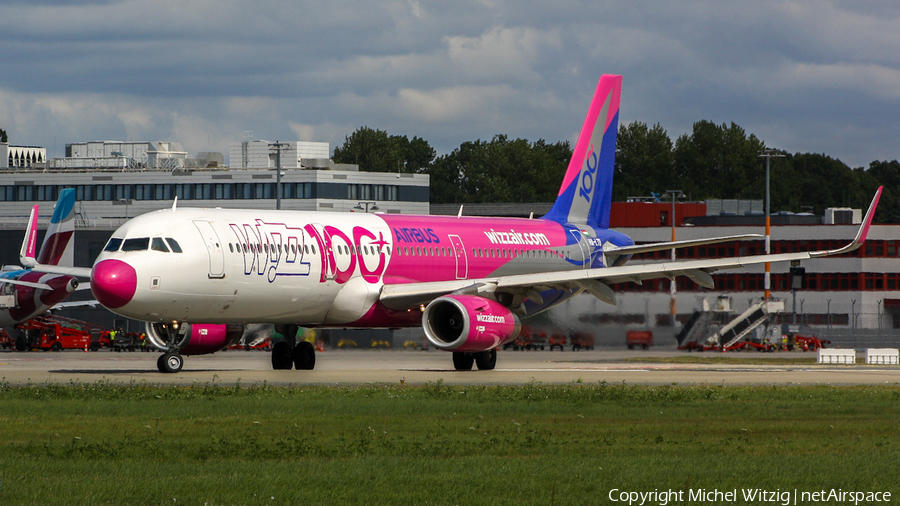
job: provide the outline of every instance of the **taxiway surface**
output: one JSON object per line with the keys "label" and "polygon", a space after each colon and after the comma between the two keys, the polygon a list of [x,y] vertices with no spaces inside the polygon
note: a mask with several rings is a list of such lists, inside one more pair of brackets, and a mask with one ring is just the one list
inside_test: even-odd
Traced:
{"label": "taxiway surface", "polygon": [[156,370],[157,353],[103,351],[92,353],[74,351],[54,352],[0,352],[0,382],[17,385],[33,384],[107,381],[117,383],[136,383],[189,385],[194,383],[295,385],[312,384],[420,384],[442,381],[447,384],[470,384],[474,385],[539,383],[550,384],[608,382],[634,384],[824,384],[843,385],[900,383],[900,366],[870,366],[861,364],[842,366],[802,363],[785,365],[772,363],[768,358],[815,358],[814,353],[734,354],[755,359],[749,364],[693,364],[634,361],[649,357],[674,357],[687,355],[677,350],[628,351],[610,348],[590,351],[500,351],[495,371],[453,371],[449,352],[409,350],[333,350],[317,353],[316,369],[312,371],[276,371],[271,369],[270,354],[262,351],[227,351],[205,356],[186,357],[184,369],[179,374],[163,374]]}

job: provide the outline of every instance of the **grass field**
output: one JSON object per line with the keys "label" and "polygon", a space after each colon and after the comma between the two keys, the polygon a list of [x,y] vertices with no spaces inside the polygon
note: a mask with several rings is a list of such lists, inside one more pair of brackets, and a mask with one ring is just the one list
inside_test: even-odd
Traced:
{"label": "grass field", "polygon": [[900,499],[900,387],[689,387],[673,386],[655,387],[596,384],[458,387],[435,383],[422,386],[316,387],[166,386],[94,384],[11,386],[0,384],[0,416],[4,436],[0,451],[0,505],[35,504],[267,505],[272,504],[610,504],[609,490],[637,491],[707,489],[888,491]]}

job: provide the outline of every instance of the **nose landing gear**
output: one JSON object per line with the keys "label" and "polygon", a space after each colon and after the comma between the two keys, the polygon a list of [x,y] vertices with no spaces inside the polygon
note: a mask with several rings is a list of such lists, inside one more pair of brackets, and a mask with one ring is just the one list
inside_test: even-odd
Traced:
{"label": "nose landing gear", "polygon": [[160,372],[167,373],[177,373],[182,369],[184,362],[183,357],[178,352],[170,351],[159,356],[157,362],[157,366]]}

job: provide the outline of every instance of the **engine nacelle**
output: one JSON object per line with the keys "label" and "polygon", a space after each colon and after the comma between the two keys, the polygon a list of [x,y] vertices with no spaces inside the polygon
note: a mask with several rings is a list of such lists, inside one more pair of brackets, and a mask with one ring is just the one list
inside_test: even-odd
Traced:
{"label": "engine nacelle", "polygon": [[147,337],[153,346],[163,351],[176,351],[183,355],[199,355],[213,353],[238,342],[243,335],[243,326],[232,324],[204,324],[147,322],[145,327]]}
{"label": "engine nacelle", "polygon": [[423,317],[423,326],[426,337],[431,344],[442,350],[462,352],[477,352],[490,350],[513,340],[518,336],[521,329],[521,321],[509,309],[495,301],[474,295],[448,295],[435,299],[426,307]]}

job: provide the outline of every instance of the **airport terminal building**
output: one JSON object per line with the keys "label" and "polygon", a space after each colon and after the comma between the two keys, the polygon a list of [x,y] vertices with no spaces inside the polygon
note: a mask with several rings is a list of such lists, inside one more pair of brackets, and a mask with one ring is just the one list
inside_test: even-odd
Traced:
{"label": "airport terminal building", "polygon": [[[298,157],[295,143],[293,158],[284,153],[280,176],[269,156],[256,156],[250,159],[260,164],[235,168],[212,162],[199,167],[195,159],[181,157],[178,163],[161,163],[160,153],[146,150],[152,147],[176,148],[178,143],[131,143],[130,156],[119,157],[124,143],[105,141],[106,147],[92,145],[101,143],[69,144],[66,151],[82,155],[53,160],[49,168],[0,170],[0,215],[5,218],[3,227],[24,229],[17,221],[27,217],[32,204],[53,205],[61,189],[72,187],[77,189],[77,211],[83,226],[90,228],[102,227],[113,229],[129,217],[170,206],[177,196],[180,205],[258,209],[275,209],[279,199],[282,209],[313,211],[369,211],[403,214],[429,214],[429,176],[425,174],[360,172],[356,166],[335,164],[326,158],[306,158],[301,150]],[[313,147],[317,156],[328,151],[328,143],[304,143]],[[187,154],[182,151],[167,151],[166,156]],[[92,161],[102,162],[100,166],[81,166]],[[253,147],[268,146],[265,141],[256,141]],[[204,161],[215,157],[205,152]]]}

